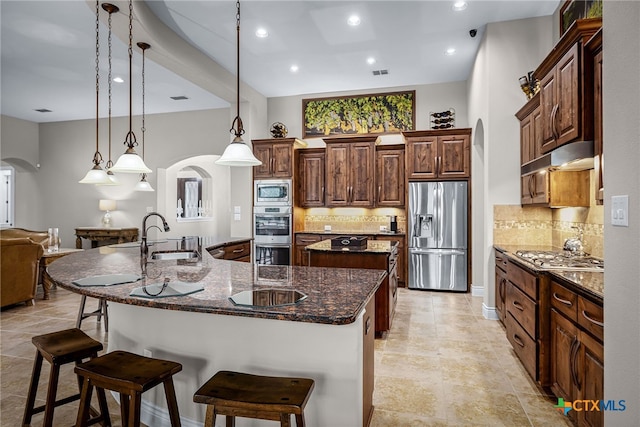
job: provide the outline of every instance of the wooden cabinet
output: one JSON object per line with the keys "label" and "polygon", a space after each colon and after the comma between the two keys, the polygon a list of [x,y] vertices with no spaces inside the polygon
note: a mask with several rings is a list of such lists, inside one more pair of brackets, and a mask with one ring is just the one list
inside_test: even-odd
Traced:
{"label": "wooden cabinet", "polygon": [[594,141],[595,196],[596,203],[600,205],[604,203],[603,182],[603,127],[602,122],[603,116],[602,87],[603,58],[602,47],[602,30],[600,30],[587,42],[587,47],[590,51],[593,57],[594,76],[593,80],[594,92],[594,111],[593,115],[594,133],[593,137]]}
{"label": "wooden cabinet", "polygon": [[590,206],[590,175],[588,170],[582,171],[550,171],[544,170],[526,174],[521,176],[521,205],[532,205],[552,207],[586,207]]}
{"label": "wooden cabinet", "polygon": [[496,250],[495,255],[495,288],[496,310],[498,318],[503,324],[505,323],[506,311],[506,298],[507,276],[507,271],[508,258],[501,252]]}
{"label": "wooden cabinet", "polygon": [[299,146],[305,146],[306,144],[296,138],[284,138],[280,139],[272,139],[252,140],[253,150],[254,155],[263,163],[253,168],[253,173],[254,179],[277,178],[291,178],[293,175],[293,157],[294,145]]}
{"label": "wooden cabinet", "polygon": [[316,207],[323,207],[325,204],[325,149],[306,149],[304,150],[296,150],[296,154],[297,164],[296,168],[297,172],[294,180],[297,191],[296,202],[298,206],[307,208]]}
{"label": "wooden cabinet", "polygon": [[[555,395],[569,401],[586,400],[590,401],[603,400],[604,353],[603,348],[603,315],[602,304],[590,300],[552,280],[551,287],[551,345],[550,378],[551,389]],[[603,411],[570,411],[568,415],[580,426],[604,426]]]}
{"label": "wooden cabinet", "polygon": [[377,189],[376,206],[381,207],[404,207],[405,203],[405,154],[404,145],[390,145],[386,146],[376,146],[376,161],[377,177],[376,175]]}
{"label": "wooden cabinet", "polygon": [[308,257],[308,253],[304,250],[309,244],[316,243],[322,240],[322,235],[318,234],[296,233],[295,237],[294,256],[294,265],[299,266],[309,266]]}
{"label": "wooden cabinet", "polygon": [[601,18],[588,19],[578,20],[562,37],[551,52],[536,70],[535,74],[540,80],[540,102],[542,118],[542,153],[546,153],[564,144],[578,140],[589,140],[593,138],[593,91],[592,87],[593,71],[591,63],[584,65],[584,44],[601,26]]}
{"label": "wooden cabinet", "polygon": [[470,178],[470,141],[471,129],[450,129],[448,130],[414,131],[403,132],[406,143],[406,158],[407,176],[409,180],[455,179]]}
{"label": "wooden cabinet", "polygon": [[540,157],[541,156],[542,136],[542,126],[540,102],[539,92],[531,99],[515,115],[520,121],[521,167]]}
{"label": "wooden cabinet", "polygon": [[218,259],[230,260],[242,262],[251,262],[251,243],[248,239],[247,241],[237,242],[215,246],[208,248],[209,253],[215,258]]}
{"label": "wooden cabinet", "polygon": [[326,196],[326,207],[373,207],[375,202],[374,191],[375,180],[374,176],[375,148],[374,143],[377,137],[365,137],[339,138],[326,139],[326,172],[325,176]]}
{"label": "wooden cabinet", "polygon": [[546,275],[538,275],[524,268],[510,260],[506,265],[507,280],[505,284],[505,325],[507,332],[507,337],[529,375],[542,386],[548,385],[549,370],[548,355],[549,350],[548,279]]}
{"label": "wooden cabinet", "polygon": [[377,240],[387,240],[397,242],[398,251],[397,252],[397,276],[398,282],[400,287],[406,287],[407,268],[407,264],[406,243],[405,245],[406,235],[376,235],[375,238]]}
{"label": "wooden cabinet", "polygon": [[373,397],[375,378],[375,321],[375,296],[369,300],[366,306],[363,321],[363,413],[363,426],[370,426],[374,410],[373,401]]}
{"label": "wooden cabinet", "polygon": [[372,269],[385,270],[387,273],[375,295],[375,330],[376,336],[380,337],[390,330],[397,301],[397,246],[392,244],[390,252],[343,251],[339,250],[307,250],[309,257],[309,266],[324,267]]}

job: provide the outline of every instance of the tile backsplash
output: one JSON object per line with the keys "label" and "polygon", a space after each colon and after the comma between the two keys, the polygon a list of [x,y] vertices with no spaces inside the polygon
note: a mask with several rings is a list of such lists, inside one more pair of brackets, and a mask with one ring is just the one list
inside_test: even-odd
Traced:
{"label": "tile backsplash", "polygon": [[398,230],[402,232],[406,231],[406,215],[404,209],[386,208],[373,209],[355,208],[313,208],[304,210],[304,230],[310,232],[320,232],[324,231],[325,224],[331,226],[331,231],[341,233],[374,233],[379,232],[381,226],[389,227],[390,223],[389,215],[396,215],[398,223]]}
{"label": "tile backsplash", "polygon": [[494,205],[494,245],[549,245],[561,249],[566,238],[575,237],[577,230],[572,227],[581,227],[583,231],[583,239],[585,251],[597,257],[603,258],[604,222],[604,207],[595,205],[588,208],[570,208],[554,209],[538,207],[523,207],[519,205]]}

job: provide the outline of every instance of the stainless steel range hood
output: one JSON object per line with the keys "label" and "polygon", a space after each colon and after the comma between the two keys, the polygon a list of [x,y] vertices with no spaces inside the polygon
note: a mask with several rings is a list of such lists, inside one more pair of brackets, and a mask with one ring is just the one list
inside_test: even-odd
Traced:
{"label": "stainless steel range hood", "polygon": [[594,146],[593,141],[577,141],[559,147],[548,153],[521,167],[521,174],[524,175],[545,169],[562,170],[571,170],[575,171],[593,169],[594,167]]}

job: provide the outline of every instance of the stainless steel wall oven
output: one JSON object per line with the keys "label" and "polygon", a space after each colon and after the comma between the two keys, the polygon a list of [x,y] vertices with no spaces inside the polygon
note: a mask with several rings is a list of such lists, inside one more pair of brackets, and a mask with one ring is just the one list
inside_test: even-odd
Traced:
{"label": "stainless steel wall oven", "polygon": [[292,208],[289,206],[254,206],[254,228],[253,232],[254,236],[254,258],[256,264],[277,265],[290,265],[291,258],[292,236]]}

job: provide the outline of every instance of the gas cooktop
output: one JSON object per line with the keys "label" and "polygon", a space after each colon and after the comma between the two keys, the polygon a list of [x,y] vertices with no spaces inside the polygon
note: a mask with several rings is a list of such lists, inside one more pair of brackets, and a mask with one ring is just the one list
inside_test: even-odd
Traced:
{"label": "gas cooktop", "polygon": [[561,252],[547,251],[531,251],[519,250],[514,253],[518,257],[533,264],[540,269],[549,270],[562,270],[587,271],[604,272],[604,261],[600,259],[586,255],[576,255],[565,251]]}

